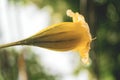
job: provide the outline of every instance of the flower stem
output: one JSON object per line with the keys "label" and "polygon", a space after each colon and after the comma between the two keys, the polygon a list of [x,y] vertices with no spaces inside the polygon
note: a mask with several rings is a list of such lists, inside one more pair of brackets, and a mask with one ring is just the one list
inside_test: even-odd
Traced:
{"label": "flower stem", "polygon": [[13,46],[18,45],[22,44],[21,43],[21,41],[17,41],[19,42],[14,42],[1,45],[0,44],[0,49]]}

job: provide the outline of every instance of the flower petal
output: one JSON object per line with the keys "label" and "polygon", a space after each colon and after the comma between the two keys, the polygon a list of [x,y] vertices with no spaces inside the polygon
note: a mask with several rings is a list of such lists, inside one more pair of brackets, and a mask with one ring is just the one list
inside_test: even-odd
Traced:
{"label": "flower petal", "polygon": [[80,53],[81,61],[86,64],[90,63],[89,62],[89,55],[90,45],[92,41],[92,38],[90,32],[89,27],[85,20],[83,16],[78,13],[75,13],[70,10],[66,10],[68,11],[66,12],[68,16],[72,17],[73,18],[73,22],[76,24],[77,22],[78,25],[77,26],[79,27],[78,31],[81,31],[81,35],[78,35],[82,38],[81,39],[77,46],[74,50]]}

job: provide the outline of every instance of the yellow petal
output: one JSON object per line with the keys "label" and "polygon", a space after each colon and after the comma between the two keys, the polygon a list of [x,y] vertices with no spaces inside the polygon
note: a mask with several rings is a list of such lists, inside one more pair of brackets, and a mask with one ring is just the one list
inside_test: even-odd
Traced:
{"label": "yellow petal", "polygon": [[41,47],[50,49],[60,51],[66,51],[71,50],[75,48],[76,48],[76,47],[82,39],[81,40],[82,36],[81,38],[83,32],[78,30],[82,29],[80,30],[84,29],[77,26],[81,24],[77,23],[69,22],[64,22],[62,23],[56,24],[48,27],[41,31],[35,35],[31,37],[26,40],[26,43],[23,43],[27,45],[32,45]]}
{"label": "yellow petal", "polygon": [[75,49],[74,50],[79,52],[80,53],[81,61],[86,64],[90,63],[89,62],[89,54],[90,46],[92,39],[90,32],[89,27],[85,20],[83,16],[78,13],[74,13],[70,10],[68,10],[67,13],[67,15],[73,18],[73,22],[76,24],[77,23],[79,23],[78,27],[80,27],[78,31],[82,31],[81,35],[82,34],[81,36],[80,34],[81,38],[81,39],[79,43]]}

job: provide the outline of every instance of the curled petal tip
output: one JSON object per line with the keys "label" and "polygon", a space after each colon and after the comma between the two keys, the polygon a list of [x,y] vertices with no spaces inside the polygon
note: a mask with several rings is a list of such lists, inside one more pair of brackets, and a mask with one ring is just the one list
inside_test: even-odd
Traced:
{"label": "curled petal tip", "polygon": [[68,9],[66,12],[67,16],[73,17],[74,15],[75,14],[71,11],[73,10]]}
{"label": "curled petal tip", "polygon": [[67,16],[72,17],[73,18],[73,22],[76,22],[85,21],[84,16],[83,16],[77,12],[75,14],[72,10],[68,9],[66,12]]}

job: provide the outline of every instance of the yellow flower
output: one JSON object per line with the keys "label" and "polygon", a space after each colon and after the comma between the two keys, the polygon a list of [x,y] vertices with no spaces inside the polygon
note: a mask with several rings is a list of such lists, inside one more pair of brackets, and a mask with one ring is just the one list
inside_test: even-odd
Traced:
{"label": "yellow flower", "polygon": [[[79,52],[80,54],[81,59],[83,63],[88,64],[89,62],[89,56],[90,44],[92,40],[88,24],[85,21],[84,17],[78,13],[74,13],[70,10],[67,10],[67,15],[71,17],[72,17],[73,21],[74,22],[64,22],[52,25],[53,26],[49,26],[36,34],[26,39],[16,42],[5,45],[3,46],[6,47],[16,45],[30,45],[37,46],[53,50],[61,51],[65,51],[72,50]],[[2,45],[1,49],[3,47]]]}
{"label": "yellow flower", "polygon": [[89,62],[89,56],[90,44],[92,40],[91,35],[90,33],[88,24],[86,23],[84,17],[78,13],[74,13],[70,10],[67,10],[67,15],[71,17],[72,17],[73,21],[74,22],[64,22],[60,23],[50,26],[39,32],[33,36],[27,39],[24,44],[27,45],[32,45],[41,47],[53,50],[61,51],[65,51],[72,50],[79,52],[80,54],[81,59],[83,63],[88,64]]}

